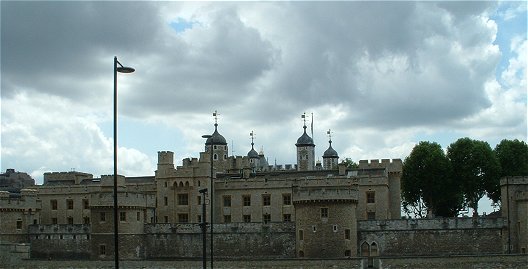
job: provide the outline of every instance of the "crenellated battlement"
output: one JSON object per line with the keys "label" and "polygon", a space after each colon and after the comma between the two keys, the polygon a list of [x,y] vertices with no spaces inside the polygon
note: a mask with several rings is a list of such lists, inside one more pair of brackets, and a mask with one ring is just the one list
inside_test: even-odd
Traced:
{"label": "crenellated battlement", "polygon": [[402,167],[403,164],[401,159],[381,159],[381,163],[379,159],[372,159],[370,160],[360,160],[358,164],[358,169],[367,169],[380,168],[384,168],[388,170],[388,172],[390,172],[401,171]]}
{"label": "crenellated battlement", "polygon": [[92,174],[74,171],[71,171],[67,172],[48,172],[44,173],[44,185],[51,182],[68,182],[76,184],[79,184],[82,180],[87,179],[93,179],[93,175]]}
{"label": "crenellated battlement", "polygon": [[171,151],[158,151],[158,165],[174,165],[174,153]]}

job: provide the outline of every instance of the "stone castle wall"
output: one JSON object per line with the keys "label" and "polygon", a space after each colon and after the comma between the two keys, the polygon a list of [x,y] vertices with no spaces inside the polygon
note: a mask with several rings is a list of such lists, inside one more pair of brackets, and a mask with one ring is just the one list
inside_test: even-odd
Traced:
{"label": "stone castle wall", "polygon": [[379,256],[390,256],[457,255],[496,254],[503,253],[501,241],[505,223],[502,218],[480,218],[476,219],[468,218],[442,218],[440,219],[422,219],[398,220],[376,221],[358,221],[358,245],[369,244],[376,243]]}
{"label": "stone castle wall", "polygon": [[[293,223],[271,223],[267,224],[257,223],[231,223],[229,224],[215,224],[214,229],[214,242],[215,256],[219,258],[228,258],[237,257],[241,258],[258,257],[278,258],[295,257],[295,227]],[[195,224],[149,224],[145,226],[145,239],[147,250],[146,259],[187,258],[198,258],[202,256],[202,234],[199,225]]]}

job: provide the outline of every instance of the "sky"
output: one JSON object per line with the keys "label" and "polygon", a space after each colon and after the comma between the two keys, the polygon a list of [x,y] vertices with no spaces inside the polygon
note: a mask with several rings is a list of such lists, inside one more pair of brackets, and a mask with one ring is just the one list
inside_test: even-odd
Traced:
{"label": "sky", "polygon": [[327,130],[332,132],[332,146],[341,158],[362,159],[405,158],[419,141],[434,141],[446,148],[461,137],[484,140],[493,148],[503,139],[527,140],[527,6],[525,1],[517,2],[210,2],[133,1],[105,2],[99,1],[19,2],[1,1],[1,170],[11,168],[30,174],[41,185],[44,172],[76,170],[97,176],[113,174],[113,59],[116,55],[122,64],[137,69],[133,74],[118,74],[118,172],[127,176],[155,175],[158,151],[174,151],[176,166],[185,158],[198,157],[204,146],[202,135],[214,132],[213,112],[218,111],[218,129],[229,144],[230,155],[246,155],[251,148],[250,131],[255,133],[255,150],[264,152],[270,164],[292,164],[296,162],[295,142],[303,133],[302,113],[306,113],[309,133],[313,114],[313,136],[319,161],[328,146]]}

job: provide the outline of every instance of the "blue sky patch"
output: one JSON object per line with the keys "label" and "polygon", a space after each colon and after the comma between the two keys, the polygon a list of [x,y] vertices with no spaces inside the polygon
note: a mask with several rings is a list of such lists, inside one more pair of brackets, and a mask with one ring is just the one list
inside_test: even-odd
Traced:
{"label": "blue sky patch", "polygon": [[198,22],[194,21],[189,21],[179,17],[176,20],[171,22],[170,25],[177,33],[182,33],[186,31],[188,29],[192,29],[195,24],[198,24]]}

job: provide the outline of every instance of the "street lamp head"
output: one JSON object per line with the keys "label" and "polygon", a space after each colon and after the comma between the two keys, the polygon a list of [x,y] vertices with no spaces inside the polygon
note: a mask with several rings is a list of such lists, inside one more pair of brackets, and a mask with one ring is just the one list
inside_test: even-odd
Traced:
{"label": "street lamp head", "polygon": [[136,70],[135,69],[131,67],[127,67],[121,66],[116,68],[117,72],[124,73],[132,73]]}

